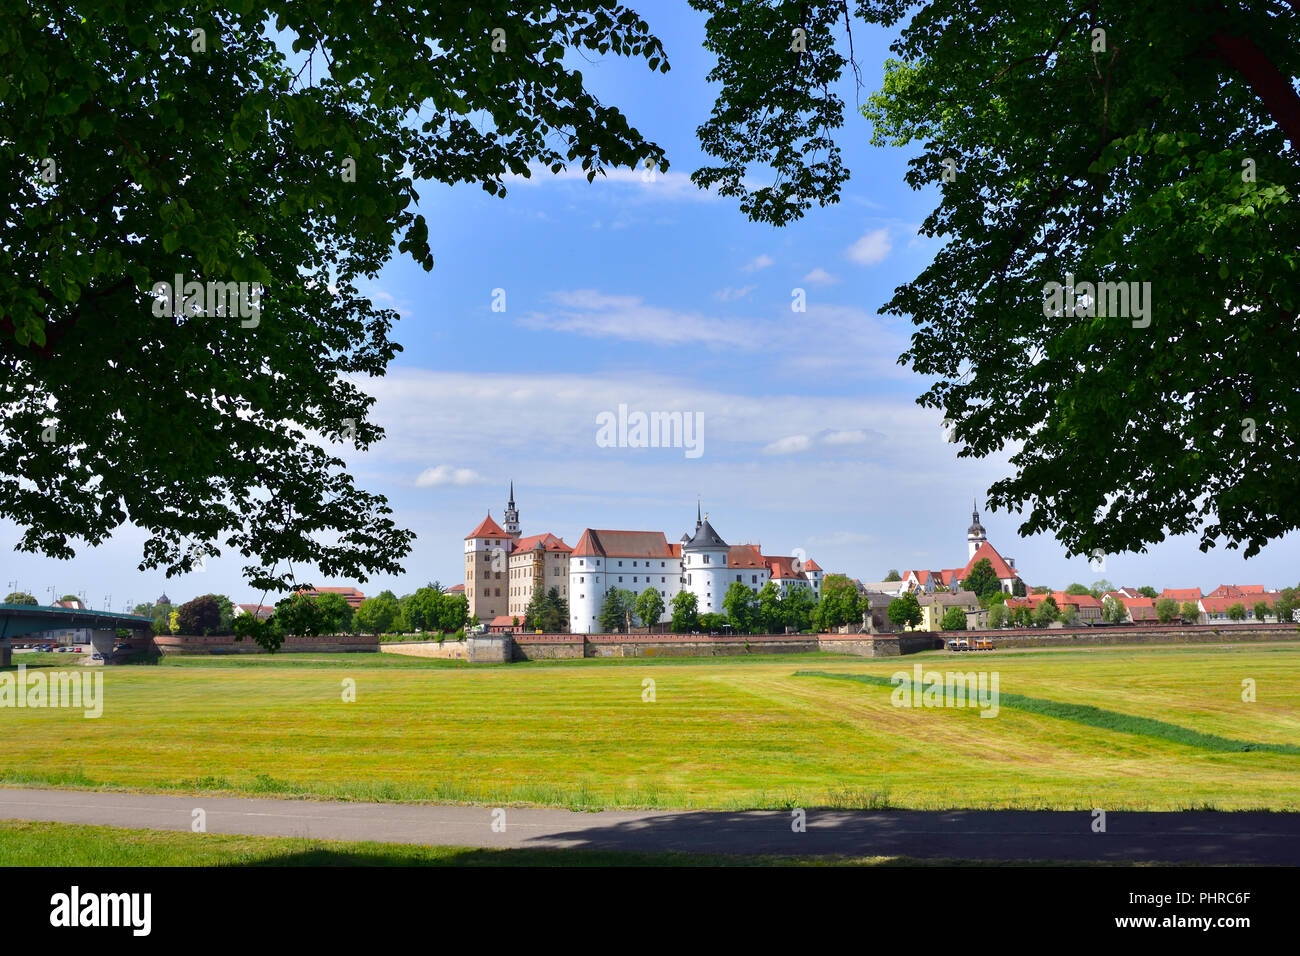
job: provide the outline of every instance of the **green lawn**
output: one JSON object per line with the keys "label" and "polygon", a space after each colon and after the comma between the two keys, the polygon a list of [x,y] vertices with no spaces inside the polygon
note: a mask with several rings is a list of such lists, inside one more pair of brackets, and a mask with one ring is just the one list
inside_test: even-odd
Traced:
{"label": "green lawn", "polygon": [[[1300,743],[1300,644],[1211,647],[1093,648],[949,655],[937,652],[885,660],[809,655],[716,659],[601,660],[485,666],[384,655],[174,658],[156,666],[106,667],[104,717],[89,721],[79,711],[0,709],[0,783],[296,795],[347,799],[538,804],[575,807],[774,808],[793,806],[1159,810],[1199,808],[1300,810],[1300,754],[1235,750],[1205,743],[1210,738],[1288,749]],[[919,662],[936,670],[997,670],[1001,693],[1035,699],[1034,708],[1004,706],[995,720],[968,711],[892,707],[890,687],[795,672],[885,676]],[[1076,716],[1089,707],[1107,711],[1114,726],[1096,726]],[[1245,677],[1257,684],[1257,702],[1240,700]],[[344,680],[355,680],[356,703],[341,700]],[[655,680],[655,702],[642,702],[644,679]]]}

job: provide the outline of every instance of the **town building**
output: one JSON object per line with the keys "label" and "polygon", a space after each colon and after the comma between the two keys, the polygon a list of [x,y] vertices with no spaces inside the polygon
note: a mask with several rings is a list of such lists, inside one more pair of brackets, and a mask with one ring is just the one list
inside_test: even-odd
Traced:
{"label": "town building", "polygon": [[355,587],[321,587],[310,589],[301,589],[297,592],[308,597],[317,597],[323,594],[334,593],[343,596],[350,607],[354,610],[359,607],[366,598],[365,594]]}
{"label": "town building", "polygon": [[[663,532],[589,529],[585,530],[572,551],[569,564],[570,630],[574,633],[600,633],[599,617],[606,591],[616,587],[639,593],[651,587],[658,589],[665,605],[665,619],[670,619],[672,598],[682,589],[682,545],[668,542]],[[715,548],[696,552],[703,567],[705,553],[712,560],[718,552]],[[722,552],[725,559],[726,546],[722,545]]]}
{"label": "town building", "polygon": [[490,512],[465,539],[465,589],[470,617],[477,617],[480,622],[487,623],[507,613],[509,597],[507,576],[509,555],[516,540],[492,518]]}
{"label": "town building", "polygon": [[966,613],[968,623],[973,614],[978,622],[978,614],[981,610],[978,597],[974,592],[958,590],[953,592],[936,592],[918,596],[922,614],[922,622],[908,630],[936,632],[942,630],[942,620],[947,611],[954,606]]}
{"label": "town building", "polygon": [[963,567],[936,571],[921,569],[910,570],[903,575],[901,590],[915,593],[919,596],[945,590],[956,591],[968,577],[976,564],[983,559],[988,559],[1004,593],[1013,594],[1024,589],[1013,559],[1003,557],[988,540],[986,531],[979,519],[977,506],[972,513],[972,522],[967,531],[968,561]]}
{"label": "town building", "polygon": [[508,558],[508,617],[518,617],[521,623],[538,586],[547,594],[553,587],[562,599],[569,600],[569,565],[572,548],[550,532],[519,538]]}

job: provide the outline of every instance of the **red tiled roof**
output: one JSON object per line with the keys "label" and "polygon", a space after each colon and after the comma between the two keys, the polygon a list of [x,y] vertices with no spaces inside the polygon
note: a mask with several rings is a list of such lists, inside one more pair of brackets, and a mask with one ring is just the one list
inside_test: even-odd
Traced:
{"label": "red tiled roof", "polygon": [[804,562],[804,570],[819,571],[824,570],[811,558]]}
{"label": "red tiled roof", "polygon": [[530,551],[540,542],[544,550],[556,552],[569,552],[573,550],[561,539],[548,532],[519,539],[515,544],[512,554],[516,554],[525,551]]}
{"label": "red tiled roof", "polygon": [[1248,610],[1253,609],[1254,605],[1262,602],[1272,606],[1279,596],[1278,594],[1261,593],[1226,597],[1203,597],[1200,602],[1201,609],[1208,613],[1214,613],[1227,612],[1234,604],[1240,604]]}
{"label": "red tiled roof", "polygon": [[491,518],[490,513],[470,534],[465,537],[465,541],[478,538],[504,538],[510,536]]}
{"label": "red tiled roof", "polygon": [[309,597],[313,597],[328,593],[338,594],[344,597],[348,604],[355,609],[367,596],[357,588],[348,586],[341,587],[333,586],[312,588],[301,588],[296,592]]}
{"label": "red tiled roof", "polygon": [[765,556],[765,560],[771,571],[772,579],[801,579],[806,580],[806,575],[801,571],[794,570],[793,563],[795,559],[790,556]]}
{"label": "red tiled roof", "polygon": [[978,561],[987,558],[991,563],[996,577],[1000,579],[1014,578],[1019,576],[1016,570],[1010,567],[1007,563],[991,544],[985,540],[980,546],[963,569],[947,569],[940,572],[946,583],[950,585],[951,577],[956,576],[959,581],[964,581],[970,574],[974,566]]}
{"label": "red tiled roof", "polygon": [[490,623],[490,627],[513,626],[514,622],[513,616],[509,615],[500,615],[493,618]]}
{"label": "red tiled roof", "polygon": [[465,584],[459,584],[451,587],[447,589],[445,593],[464,593],[465,589]]}
{"label": "red tiled roof", "polygon": [[1134,621],[1141,620],[1151,620],[1156,618],[1154,607],[1155,599],[1143,597],[1129,598],[1120,596],[1118,598],[1124,606],[1129,615]]}
{"label": "red tiled roof", "polygon": [[1101,605],[1100,601],[1090,595],[1074,595],[1064,592],[1057,591],[1051,593],[1059,608],[1067,603],[1073,604],[1077,607],[1082,608],[1087,607],[1100,609]]}
{"label": "red tiled roof", "polygon": [[1171,589],[1167,588],[1161,592],[1160,598],[1170,598],[1179,602],[1196,601],[1202,599],[1202,591],[1198,588]]}
{"label": "red tiled roof", "polygon": [[1250,595],[1258,595],[1266,593],[1263,585],[1222,585],[1204,596],[1215,598],[1238,598]]}
{"label": "red tiled roof", "polygon": [[757,569],[766,567],[765,560],[761,554],[757,545],[749,544],[739,544],[731,547],[728,553],[726,567],[731,568],[750,568]]}
{"label": "red tiled roof", "polygon": [[238,607],[251,616],[260,620],[270,616],[274,610],[274,606],[251,604],[239,604]]}
{"label": "red tiled roof", "polygon": [[586,529],[572,552],[574,557],[594,556],[633,557],[637,558],[648,557],[666,558],[680,556],[680,546],[670,546],[663,532]]}

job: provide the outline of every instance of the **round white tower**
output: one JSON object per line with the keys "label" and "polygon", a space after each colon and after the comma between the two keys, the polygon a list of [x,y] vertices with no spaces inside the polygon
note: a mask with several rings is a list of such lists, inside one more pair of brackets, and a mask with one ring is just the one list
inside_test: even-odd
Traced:
{"label": "round white tower", "polygon": [[591,530],[586,529],[569,557],[569,587],[570,633],[587,634],[599,632],[598,616],[603,605],[607,581],[606,558],[597,538]]}
{"label": "round white tower", "polygon": [[682,561],[683,589],[695,593],[698,613],[723,613],[723,597],[728,586],[727,575],[727,557],[730,549],[728,544],[722,540],[707,520],[701,516],[697,504],[697,523],[694,536],[682,543]]}

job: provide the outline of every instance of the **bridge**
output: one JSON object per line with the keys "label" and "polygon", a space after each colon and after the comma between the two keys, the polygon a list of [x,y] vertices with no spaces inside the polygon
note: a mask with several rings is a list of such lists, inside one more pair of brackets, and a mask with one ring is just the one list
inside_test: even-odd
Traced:
{"label": "bridge", "polygon": [[89,633],[94,651],[103,655],[106,662],[111,658],[118,628],[152,635],[152,620],[148,617],[85,609],[73,609],[56,606],[44,606],[0,603],[0,666],[9,666],[12,662],[11,639],[25,635],[58,629],[86,629]]}

